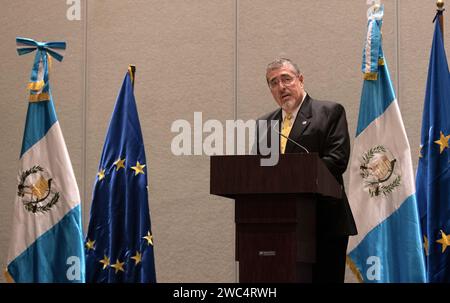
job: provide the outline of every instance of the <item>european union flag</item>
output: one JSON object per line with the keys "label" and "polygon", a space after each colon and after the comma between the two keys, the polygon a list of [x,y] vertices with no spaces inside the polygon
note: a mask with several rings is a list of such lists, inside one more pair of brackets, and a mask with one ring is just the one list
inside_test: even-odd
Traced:
{"label": "european union flag", "polygon": [[437,13],[435,20],[435,30],[432,44],[422,122],[420,155],[416,183],[424,247],[426,256],[427,276],[429,282],[450,282],[450,224],[450,152],[449,148],[450,130],[450,76],[440,26],[439,16],[443,11]]}
{"label": "european union flag", "polygon": [[109,126],[94,187],[91,215],[85,246],[86,250],[86,281],[108,283],[125,282],[156,283],[153,244],[148,200],[147,175],[147,165],[142,135],[135,100],[133,89],[134,74],[130,67],[122,85]]}

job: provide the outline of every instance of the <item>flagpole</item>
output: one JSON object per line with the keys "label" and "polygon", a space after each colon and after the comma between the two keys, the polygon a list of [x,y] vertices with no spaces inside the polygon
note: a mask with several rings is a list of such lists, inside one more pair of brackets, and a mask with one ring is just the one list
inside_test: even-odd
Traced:
{"label": "flagpole", "polygon": [[[441,13],[438,17],[439,19],[441,32],[442,34],[442,39],[444,39],[444,22],[443,13]],[[437,0],[436,4],[438,8],[438,12],[439,11],[443,12],[444,10],[444,1],[442,0]]]}
{"label": "flagpole", "polygon": [[131,78],[133,88],[134,90],[134,81],[135,83],[134,79],[135,79],[136,66],[131,64],[129,66],[129,70]]}

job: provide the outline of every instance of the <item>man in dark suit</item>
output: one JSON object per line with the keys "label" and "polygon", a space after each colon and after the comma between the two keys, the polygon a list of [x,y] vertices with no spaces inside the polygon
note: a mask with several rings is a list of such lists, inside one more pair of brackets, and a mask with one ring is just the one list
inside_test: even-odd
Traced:
{"label": "man in dark suit", "polygon": [[[271,125],[271,120],[279,121],[280,131],[280,153],[305,153],[305,149],[310,152],[317,152],[329,170],[343,187],[343,180],[342,175],[346,170],[350,154],[350,142],[344,106],[334,102],[313,100],[305,91],[303,76],[295,63],[288,59],[279,59],[269,64],[266,71],[266,77],[268,85],[273,96],[280,108],[258,119],[267,121],[267,125]],[[347,198],[344,191],[342,199],[322,198],[317,204],[317,241],[316,263],[313,269],[313,282],[344,282],[346,251],[349,235],[357,235],[357,230]],[[267,133],[263,134],[270,142],[272,128],[268,127]],[[257,133],[258,141],[261,135]]]}

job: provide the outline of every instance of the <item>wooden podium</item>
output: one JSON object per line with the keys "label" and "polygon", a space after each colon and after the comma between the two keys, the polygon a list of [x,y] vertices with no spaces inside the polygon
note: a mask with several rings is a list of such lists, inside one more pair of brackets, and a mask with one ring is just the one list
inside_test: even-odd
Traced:
{"label": "wooden podium", "polygon": [[236,248],[236,259],[239,263],[239,282],[312,282],[312,266],[315,262],[316,242],[316,203],[321,196],[340,198],[342,193],[342,188],[316,153],[308,154],[281,154],[278,164],[272,167],[259,165],[261,156],[252,155],[240,156],[211,156],[210,185],[210,194],[231,198],[235,200]]}

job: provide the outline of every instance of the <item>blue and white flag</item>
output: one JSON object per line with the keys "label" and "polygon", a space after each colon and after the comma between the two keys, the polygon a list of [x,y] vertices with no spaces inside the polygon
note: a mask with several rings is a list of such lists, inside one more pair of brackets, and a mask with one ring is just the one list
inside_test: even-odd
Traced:
{"label": "blue and white flag", "polygon": [[53,104],[49,82],[48,68],[50,56],[61,62],[62,56],[56,52],[66,48],[65,42],[50,42],[44,43],[24,38],[17,38],[17,43],[20,47],[17,54],[21,55],[36,51],[29,87],[30,92],[28,109],[19,164],[18,183],[14,205],[13,224],[7,263],[6,278],[16,282],[63,282],[84,282],[85,276],[84,251],[83,247],[80,198],[79,192],[69,156]]}
{"label": "blue and white flag", "polygon": [[365,44],[362,69],[365,75],[361,98],[357,130],[350,165],[350,174],[348,198],[355,218],[359,234],[349,239],[347,263],[360,282],[425,282],[425,271],[417,207],[413,169],[409,144],[389,74],[387,64],[382,51],[381,29],[383,13],[383,5],[369,12],[367,40]]}
{"label": "blue and white flag", "polygon": [[426,260],[428,282],[450,282],[450,235],[450,152],[449,148],[450,130],[450,123],[448,119],[450,115],[450,75],[440,25],[439,15],[444,11],[438,11],[435,20],[435,29],[430,58],[423,114],[420,155],[416,181],[417,193]]}

